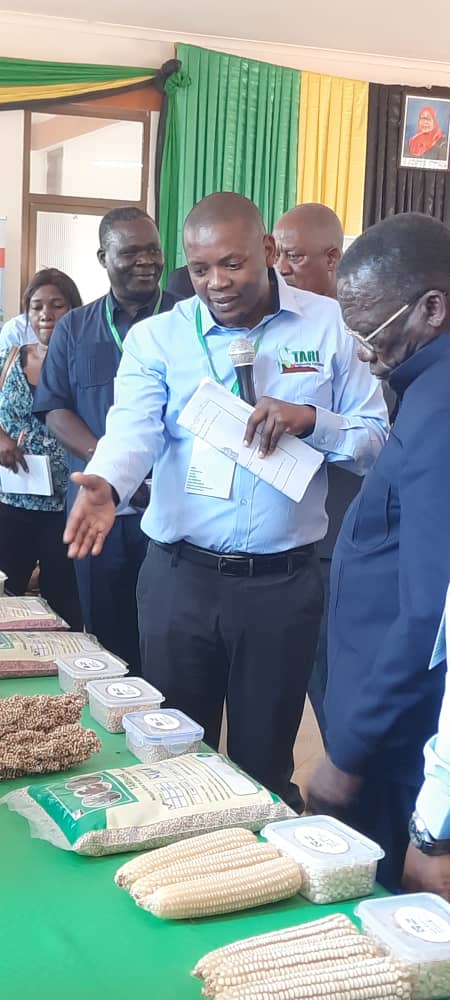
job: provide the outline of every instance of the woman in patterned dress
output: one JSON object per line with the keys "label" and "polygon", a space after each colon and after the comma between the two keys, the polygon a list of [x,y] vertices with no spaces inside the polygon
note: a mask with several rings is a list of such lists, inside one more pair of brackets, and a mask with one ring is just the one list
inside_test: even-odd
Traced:
{"label": "woman in patterned dress", "polygon": [[62,539],[65,521],[64,508],[68,474],[66,451],[33,413],[34,393],[51,336],[58,319],[70,310],[82,304],[76,284],[66,274],[54,268],[40,270],[31,280],[24,294],[24,309],[27,319],[38,339],[37,343],[14,348],[0,353],[0,465],[17,472],[21,466],[27,472],[26,455],[47,455],[50,461],[53,489],[52,496],[0,492],[0,569],[8,576],[7,589],[14,594],[23,595],[37,561],[40,567],[40,592],[52,607],[75,629],[81,629],[81,618],[73,566],[66,554]]}

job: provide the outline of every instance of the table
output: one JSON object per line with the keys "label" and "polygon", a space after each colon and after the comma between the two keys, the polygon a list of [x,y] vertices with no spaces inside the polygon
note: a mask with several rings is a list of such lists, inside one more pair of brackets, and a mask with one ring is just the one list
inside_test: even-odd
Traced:
{"label": "table", "polygon": [[[343,903],[334,906],[317,906],[299,898],[243,913],[189,922],[163,922],[139,909],[127,894],[113,884],[115,870],[133,854],[90,858],[57,849],[47,842],[31,838],[27,821],[3,807],[0,812],[0,1000],[91,1000],[129,1000],[142,997],[151,1000],[201,1000],[201,983],[189,976],[196,961],[206,952],[236,939],[318,918],[339,910],[352,916],[355,902]],[[94,723],[86,708],[82,722],[96,729],[103,743],[102,751],[70,774],[133,764],[136,760],[126,749],[124,735],[111,735]],[[0,698],[12,694],[61,693],[56,678],[0,680]],[[43,776],[0,783],[0,794],[33,782],[48,783],[54,776]]]}

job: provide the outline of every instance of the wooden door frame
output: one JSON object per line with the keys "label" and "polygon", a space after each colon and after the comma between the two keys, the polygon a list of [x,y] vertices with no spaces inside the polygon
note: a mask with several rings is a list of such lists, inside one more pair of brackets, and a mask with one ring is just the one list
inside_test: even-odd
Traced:
{"label": "wooden door frame", "polygon": [[[24,110],[23,185],[21,258],[21,298],[28,282],[36,269],[36,227],[38,211],[59,212],[70,214],[104,215],[113,208],[126,204],[130,204],[146,211],[150,169],[149,159],[151,120],[151,112],[114,108],[90,108],[88,102],[82,104],[34,104],[32,110]],[[30,192],[31,132],[32,112],[62,115],[110,119],[118,121],[134,121],[142,123],[142,166],[140,198],[137,200],[107,199],[58,195],[37,194]]]}

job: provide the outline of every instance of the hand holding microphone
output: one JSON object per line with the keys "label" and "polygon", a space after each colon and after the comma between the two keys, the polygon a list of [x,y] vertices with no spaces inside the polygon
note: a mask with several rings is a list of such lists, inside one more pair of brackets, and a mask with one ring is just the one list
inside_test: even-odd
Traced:
{"label": "hand holding microphone", "polygon": [[229,357],[234,367],[239,388],[239,394],[240,398],[248,403],[252,406],[256,406],[256,396],[253,373],[253,368],[256,355],[254,346],[247,338],[240,338],[233,341],[230,346],[228,352]]}

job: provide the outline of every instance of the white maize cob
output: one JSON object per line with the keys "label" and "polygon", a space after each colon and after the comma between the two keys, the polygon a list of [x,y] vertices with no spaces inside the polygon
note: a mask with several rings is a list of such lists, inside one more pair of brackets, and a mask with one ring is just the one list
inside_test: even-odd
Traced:
{"label": "white maize cob", "polygon": [[257,865],[280,857],[279,851],[272,845],[256,842],[237,849],[215,854],[195,856],[157,870],[139,879],[131,885],[130,894],[139,906],[141,901],[160,887],[174,884],[229,870],[235,870],[252,865]]}
{"label": "white maize cob", "polygon": [[272,944],[277,945],[284,942],[294,941],[302,944],[307,942],[310,938],[316,939],[320,935],[326,934],[328,938],[332,935],[341,937],[344,933],[358,935],[359,931],[353,922],[343,914],[337,913],[317,920],[238,940],[232,943],[206,953],[197,963],[191,974],[198,978],[207,978],[213,971],[218,969],[222,962],[234,955],[240,955]]}
{"label": "white maize cob", "polygon": [[210,853],[217,853],[242,847],[247,844],[255,844],[257,839],[254,833],[243,828],[230,828],[178,841],[173,844],[141,854],[122,865],[117,871],[115,877],[115,884],[128,890],[137,879],[158,869],[196,855],[204,856]]}
{"label": "white maize cob", "polygon": [[340,998],[340,1000],[411,1000],[411,987],[408,975],[404,967],[399,963],[385,957],[366,960],[357,964],[350,965],[346,963],[334,966],[330,962],[318,972],[313,972],[311,965],[305,968],[303,974],[295,973],[270,980],[262,979],[258,982],[228,988],[216,994],[216,1000],[302,1000]]}
{"label": "white maize cob", "polygon": [[301,888],[301,875],[299,867],[292,859],[278,857],[274,860],[233,871],[227,871],[200,879],[180,883],[160,888],[142,902],[142,906],[156,916],[165,919],[186,919],[230,912],[263,905],[293,896]]}
{"label": "white maize cob", "polygon": [[313,971],[323,964],[346,962],[350,964],[381,955],[381,951],[374,941],[360,934],[351,934],[344,937],[334,938],[325,935],[317,940],[309,939],[309,947],[299,949],[299,942],[290,942],[276,946],[270,946],[247,953],[242,956],[231,957],[221,965],[217,975],[207,979],[203,992],[206,997],[229,988],[248,983],[277,978],[287,970],[287,974],[292,977],[295,973],[301,976],[310,967]]}

